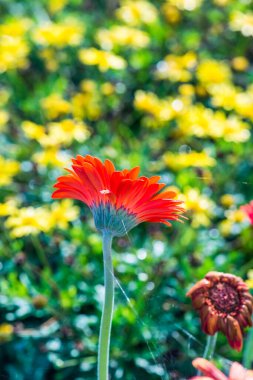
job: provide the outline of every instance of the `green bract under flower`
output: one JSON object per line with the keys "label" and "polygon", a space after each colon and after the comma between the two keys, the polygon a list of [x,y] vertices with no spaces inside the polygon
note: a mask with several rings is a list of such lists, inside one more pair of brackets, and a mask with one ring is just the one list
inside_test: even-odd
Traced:
{"label": "green bract under flower", "polygon": [[99,231],[106,231],[110,233],[114,236],[123,236],[131,229],[138,224],[138,222],[134,214],[130,214],[126,209],[122,208],[117,209],[108,203],[109,204],[102,204],[92,209],[93,214],[96,227]]}

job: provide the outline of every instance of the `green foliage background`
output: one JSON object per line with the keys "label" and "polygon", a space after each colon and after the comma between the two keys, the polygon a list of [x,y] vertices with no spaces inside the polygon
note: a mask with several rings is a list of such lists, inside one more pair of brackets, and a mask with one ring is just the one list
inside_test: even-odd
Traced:
{"label": "green foliage background", "polygon": [[[79,48],[99,47],[95,37],[97,30],[121,23],[113,13],[119,5],[116,1],[95,1],[69,0],[63,8],[54,14],[50,14],[48,0],[31,1],[0,0],[1,24],[13,18],[30,18],[35,26],[44,22],[45,13],[53,21],[63,21],[68,15],[85,25],[84,37],[78,46],[66,46],[55,50],[56,70],[50,70],[40,55],[42,48],[32,37],[32,31],[25,36],[30,48],[27,67],[5,70],[1,74],[1,86],[11,94],[3,109],[9,114],[9,122],[1,129],[0,146],[1,156],[21,162],[21,168],[9,185],[1,186],[0,203],[14,196],[19,198],[19,207],[41,207],[52,203],[50,196],[57,177],[63,173],[63,168],[48,164],[43,166],[33,161],[32,155],[43,150],[38,140],[28,139],[20,125],[27,119],[43,126],[48,121],[41,106],[41,99],[58,92],[67,100],[78,91],[82,80],[93,80],[98,88],[95,104],[100,110],[97,118],[86,113],[82,119],[89,125],[90,137],[84,142],[72,141],[58,148],[71,156],[89,154],[111,159],[119,169],[140,165],[142,175],[162,175],[162,181],[183,191],[188,188],[196,188],[214,202],[214,210],[207,225],[192,226],[195,210],[189,211],[187,220],[183,225],[174,223],[171,229],[158,225],[140,225],[123,238],[115,239],[113,246],[113,258],[116,277],[127,295],[128,301],[117,284],[116,304],[113,322],[111,350],[111,379],[133,380],[186,379],[195,373],[191,365],[192,359],[202,355],[205,342],[198,318],[185,294],[191,285],[211,270],[225,271],[247,278],[247,273],[252,267],[252,229],[246,224],[235,222],[233,232],[223,235],[219,224],[226,219],[226,209],[220,199],[225,193],[234,196],[233,210],[252,199],[252,137],[243,142],[192,135],[176,135],[177,119],[149,127],[151,116],[134,107],[135,92],[139,90],[154,92],[160,99],[169,96],[177,99],[180,82],[155,80],[156,65],[168,54],[182,55],[191,50],[202,58],[210,58],[224,62],[233,70],[233,83],[244,89],[252,83],[252,38],[232,30],[229,26],[230,15],[235,11],[250,12],[250,2],[240,1],[213,2],[204,1],[192,11],[171,7],[181,15],[177,23],[165,18],[162,1],[151,2],[157,10],[157,21],[140,26],[149,36],[151,42],[146,47],[133,49],[128,46],[116,47],[113,51],[128,62],[126,69],[101,71],[97,66],[83,65],[78,58]],[[0,270],[0,379],[35,380],[95,379],[98,335],[102,301],[103,269],[100,237],[94,227],[89,210],[77,201],[81,215],[65,228],[53,228],[47,233],[14,237],[6,226],[6,216],[1,217]],[[166,152],[198,151],[207,150],[217,162],[212,168],[188,167],[178,171],[167,167],[163,158]],[[223,336],[219,336],[216,357],[223,369],[227,370],[230,360],[243,361],[243,354],[231,350]],[[238,56],[247,57],[249,67],[241,72],[231,68],[232,59]],[[203,104],[206,108],[215,109],[208,94],[195,94],[195,102]],[[114,90],[109,96],[102,93],[101,86],[106,82],[112,84]],[[252,356],[249,349],[244,352],[244,361],[251,366]],[[189,82],[197,89],[198,80],[194,77]],[[251,127],[253,118],[241,116]],[[49,268],[41,259],[43,252],[49,263]],[[226,116],[234,111],[225,109]],[[9,324],[13,330],[8,334]]]}

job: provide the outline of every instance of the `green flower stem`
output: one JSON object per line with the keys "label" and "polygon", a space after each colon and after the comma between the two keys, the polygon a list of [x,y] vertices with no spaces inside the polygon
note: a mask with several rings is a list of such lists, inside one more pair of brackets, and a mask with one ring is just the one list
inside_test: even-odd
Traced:
{"label": "green flower stem", "polygon": [[[218,333],[217,333],[212,336],[208,335],[204,353],[203,356],[204,359],[211,360],[213,357],[216,345],[216,344]],[[197,375],[199,376],[202,374],[201,371],[197,371]]]}
{"label": "green flower stem", "polygon": [[207,340],[203,357],[204,358],[208,360],[211,360],[213,357],[216,345],[216,344],[218,333],[217,333],[212,336],[208,335]]}
{"label": "green flower stem", "polygon": [[113,238],[112,234],[106,231],[103,231],[103,247],[104,269],[105,296],[102,315],[100,329],[99,343],[98,356],[98,380],[109,380],[109,356],[110,338],[112,319],[114,303],[114,279],[111,252],[112,238]]}

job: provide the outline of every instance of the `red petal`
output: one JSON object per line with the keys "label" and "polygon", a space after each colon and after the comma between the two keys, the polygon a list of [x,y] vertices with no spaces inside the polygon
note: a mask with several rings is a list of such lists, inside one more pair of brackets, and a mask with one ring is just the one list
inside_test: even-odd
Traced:
{"label": "red petal", "polygon": [[193,361],[192,363],[195,368],[199,370],[205,375],[209,377],[213,380],[228,380],[228,378],[219,370],[210,362],[207,360],[202,358],[198,358],[194,360]]}

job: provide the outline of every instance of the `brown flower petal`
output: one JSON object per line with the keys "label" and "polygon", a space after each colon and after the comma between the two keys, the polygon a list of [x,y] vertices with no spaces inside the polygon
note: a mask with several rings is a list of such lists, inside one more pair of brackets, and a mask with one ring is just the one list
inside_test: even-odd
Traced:
{"label": "brown flower petal", "polygon": [[217,331],[217,326],[218,318],[217,314],[213,314],[209,313],[206,320],[206,324],[205,331],[210,335],[214,335]]}
{"label": "brown flower petal", "polygon": [[205,279],[200,280],[197,284],[196,284],[187,292],[186,296],[191,297],[193,293],[199,290],[202,291],[204,288],[209,286],[209,281]]}
{"label": "brown flower petal", "polygon": [[228,316],[227,319],[227,330],[226,334],[230,345],[231,345],[231,347],[238,351],[241,351],[243,343],[243,339],[241,329],[239,324],[237,320],[230,316]]}
{"label": "brown flower petal", "polygon": [[247,299],[246,299],[244,303],[247,307],[250,314],[252,314],[253,310],[252,297],[251,300]]}
{"label": "brown flower petal", "polygon": [[203,295],[204,294],[200,293],[196,295],[192,298],[192,301],[193,305],[196,310],[201,308],[202,307],[204,303]]}

